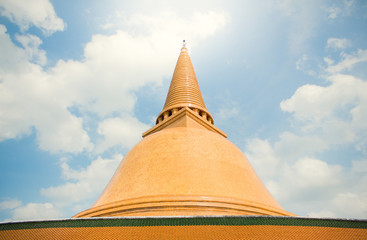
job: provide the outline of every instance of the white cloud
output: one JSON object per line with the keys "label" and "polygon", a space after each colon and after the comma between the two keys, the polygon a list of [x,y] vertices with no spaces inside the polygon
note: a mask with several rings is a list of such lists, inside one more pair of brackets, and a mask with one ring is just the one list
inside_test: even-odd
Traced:
{"label": "white cloud", "polygon": [[336,165],[329,165],[325,162],[318,159],[310,158],[301,158],[292,166],[285,170],[290,172],[287,173],[289,174],[285,174],[286,181],[292,181],[291,184],[295,185],[295,189],[302,188],[303,192],[305,188],[325,187],[334,185],[340,182],[340,174],[343,167]]}
{"label": "white cloud", "polygon": [[362,160],[358,161],[352,161],[352,171],[356,173],[367,173],[367,160]]}
{"label": "white cloud", "polygon": [[324,61],[328,66],[334,64],[334,60],[333,60],[330,58],[326,57],[323,59]]}
{"label": "white cloud", "polygon": [[345,218],[360,218],[365,219],[367,215],[367,192],[353,193],[347,191],[339,194],[328,203],[330,204],[324,208],[328,210],[313,211],[307,214],[310,217],[329,217],[336,218],[334,217]]}
{"label": "white cloud", "polygon": [[288,44],[292,52],[298,54],[304,51],[305,48],[307,48],[307,40],[314,36],[315,30],[318,26],[321,21],[322,16],[320,6],[320,0],[301,1],[281,0],[273,0],[274,9],[278,9],[285,15],[289,18],[289,37]]}
{"label": "white cloud", "polygon": [[183,18],[176,12],[166,10],[154,15],[149,15],[135,14],[130,19],[126,19],[124,15],[120,12],[116,12],[117,17],[106,23],[101,27],[106,28],[117,28],[118,30],[119,25],[128,25],[128,33],[133,36],[144,36],[151,35],[153,41],[164,41],[169,43],[173,36],[180,42],[184,39],[190,44],[197,45],[202,40],[213,34],[226,25],[230,19],[228,13],[209,11],[204,12],[194,11],[190,17]]}
{"label": "white cloud", "polygon": [[85,168],[76,170],[70,167],[65,158],[61,160],[62,177],[67,181],[63,184],[58,186],[41,189],[41,195],[45,196],[51,199],[51,202],[41,203],[32,203],[24,204],[20,201],[16,199],[10,199],[0,202],[0,210],[10,214],[10,219],[3,219],[3,221],[26,220],[36,220],[55,219],[63,217],[68,217],[91,206],[92,202],[95,201],[105,187],[122,159],[122,155],[116,155],[112,158],[98,158]]}
{"label": "white cloud", "polygon": [[326,8],[326,12],[329,14],[328,17],[330,19],[334,19],[338,17],[342,10],[339,8],[335,6],[331,6],[331,7]]}
{"label": "white cloud", "polygon": [[309,212],[307,215],[307,217],[320,218],[337,218],[336,214],[333,212],[325,210],[321,210],[323,211],[315,212]]}
{"label": "white cloud", "polygon": [[232,98],[228,97],[221,97],[220,102],[219,100],[220,104],[217,107],[217,108],[216,112],[212,112],[213,117],[214,116],[216,124],[227,121],[230,119],[237,119],[240,113],[240,108],[238,102],[234,101]]}
{"label": "white cloud", "polygon": [[304,72],[312,76],[315,76],[316,74],[316,73],[313,66],[314,64],[313,60],[308,57],[305,53],[301,58],[297,60],[296,65],[296,69]]}
{"label": "white cloud", "polygon": [[342,2],[338,4],[334,4],[329,7],[326,7],[325,10],[327,14],[328,12],[328,18],[332,20],[337,18],[341,16],[345,16],[350,15],[351,12],[354,4],[354,0],[345,0],[343,1],[339,1]]}
{"label": "white cloud", "polygon": [[72,115],[64,109],[64,111],[60,113],[57,113],[51,109],[47,112],[47,108],[52,106],[44,106],[44,111],[41,111],[40,114],[45,114],[42,119],[37,119],[38,121],[35,126],[37,129],[37,136],[40,148],[40,149],[52,152],[57,152],[59,151],[76,153],[80,152],[84,150],[91,150],[93,146],[87,133],[83,128],[83,122],[82,118],[76,117]]}
{"label": "white cloud", "polygon": [[351,46],[351,44],[350,40],[343,38],[344,39],[336,38],[329,38],[327,41],[327,48],[339,49],[343,49],[347,48]]}
{"label": "white cloud", "polygon": [[367,98],[365,92],[367,92],[367,82],[349,75],[333,75],[328,78],[331,83],[329,86],[305,85],[299,88],[292,97],[284,101],[280,104],[282,110],[292,113],[294,118],[297,122],[297,126],[307,134],[316,134],[329,144],[340,144],[357,143],[366,138],[367,132],[366,114],[367,104]]}
{"label": "white cloud", "polygon": [[14,71],[20,71],[23,69],[23,65],[18,62],[24,63],[27,58],[28,60],[28,57],[24,50],[15,46],[12,42],[9,36],[6,32],[7,32],[7,28],[4,25],[0,24],[0,49],[2,54],[0,56],[0,68],[1,78],[3,81],[4,75],[2,74],[10,74]]}
{"label": "white cloud", "polygon": [[62,214],[53,204],[49,203],[28,203],[27,205],[21,206],[13,210],[13,213],[12,220],[37,220],[56,219],[62,217]]}
{"label": "white cloud", "polygon": [[312,156],[318,153],[320,153],[326,150],[330,147],[328,143],[321,137],[317,133],[309,134],[305,135],[301,134],[298,135],[292,132],[286,131],[280,134],[278,141],[274,143],[274,150],[276,153],[283,161],[292,162],[305,156]]}
{"label": "white cloud", "polygon": [[[305,147],[297,141],[292,145],[288,145],[289,142],[282,140],[275,143],[276,147],[270,144],[269,141],[256,138],[247,141],[245,147],[246,151],[246,155],[254,167],[256,171],[274,197],[283,203],[288,204],[297,199],[301,199],[307,195],[320,194],[321,189],[336,186],[340,183],[342,174],[342,167],[337,165],[330,165],[319,159],[308,157],[306,154],[298,153],[299,148]],[[286,156],[286,151],[279,151],[279,148],[288,148],[288,153],[292,156]],[[296,149],[292,148],[297,145]],[[305,198],[310,199],[309,196]],[[278,145],[284,145],[281,147]],[[306,149],[303,153],[307,151]]]}
{"label": "white cloud", "polygon": [[[46,150],[53,152],[61,151],[78,152],[91,147],[88,135],[82,128],[82,119],[72,115],[67,108],[71,103],[72,99],[67,99],[67,89],[63,88],[62,82],[57,82],[51,79],[48,73],[43,71],[41,67],[28,61],[29,57],[29,53],[27,49],[23,49],[14,45],[7,34],[3,32],[0,35],[0,50],[5,53],[0,55],[0,107],[0,140],[20,137],[31,133],[33,128],[35,128],[40,148]],[[20,40],[27,43],[27,37]]]}
{"label": "white cloud", "polygon": [[69,206],[78,203],[82,203],[86,201],[95,200],[107,184],[117,167],[122,158],[122,155],[116,155],[110,159],[105,159],[100,157],[92,162],[89,166],[84,169],[79,170],[71,169],[69,165],[65,162],[62,163],[62,173],[67,182],[59,186],[46,188],[47,189],[41,189],[41,194],[49,198],[59,207]]}
{"label": "white cloud", "polygon": [[365,50],[359,49],[358,51],[351,54],[343,53],[342,54],[342,61],[334,65],[331,65],[326,68],[325,71],[330,74],[335,74],[343,72],[347,70],[351,70],[356,64],[366,62],[367,60],[367,50]]}
{"label": "white cloud", "polygon": [[34,35],[28,34],[24,35],[16,35],[16,37],[17,41],[21,43],[28,57],[29,61],[34,62],[37,64],[42,65],[42,66],[46,64],[47,60],[46,56],[46,52],[43,50],[39,49],[39,47],[42,43],[41,39]]}
{"label": "white cloud", "polygon": [[228,119],[235,118],[239,113],[239,108],[236,106],[230,106],[228,107],[223,107],[219,108],[219,109],[215,115],[215,118],[220,121],[222,121]]}
{"label": "white cloud", "polygon": [[255,138],[247,140],[246,145],[246,154],[245,154],[262,180],[267,181],[273,179],[279,171],[281,166],[280,165],[281,160],[277,157],[270,143],[266,140],[262,140],[258,138]]}
{"label": "white cloud", "polygon": [[120,148],[132,148],[141,138],[141,134],[150,128],[150,126],[140,122],[135,118],[130,116],[126,116],[123,118],[110,118],[105,120],[99,124],[97,131],[99,134],[104,136],[104,140],[98,145],[97,152],[103,152],[111,147],[116,146],[120,146]]}
{"label": "white cloud", "polygon": [[358,193],[344,192],[346,193],[341,193],[336,196],[332,201],[331,203],[337,211],[339,216],[347,217],[360,218],[366,218],[367,214],[367,192]]}
{"label": "white cloud", "polygon": [[314,37],[320,27],[320,23],[324,22],[325,16],[325,12],[329,21],[334,21],[341,16],[346,16],[351,15],[354,8],[354,0],[336,1],[338,3],[333,3],[333,1],[325,1],[315,0],[303,1],[281,0],[273,0],[266,3],[272,3],[273,9],[278,9],[289,19],[287,28],[289,31],[289,36],[288,45],[293,53],[299,54],[308,51],[309,42],[308,40]]}
{"label": "white cloud", "polygon": [[20,200],[16,199],[7,199],[9,200],[5,200],[1,202],[0,203],[0,210],[4,210],[13,209],[18,207],[22,205],[22,202]]}
{"label": "white cloud", "polygon": [[20,27],[21,31],[26,31],[32,25],[39,28],[46,34],[51,34],[55,32],[64,30],[65,26],[64,21],[57,16],[51,3],[47,0],[34,0],[30,1],[16,0],[0,0],[0,15],[7,17],[11,21],[15,23]]}

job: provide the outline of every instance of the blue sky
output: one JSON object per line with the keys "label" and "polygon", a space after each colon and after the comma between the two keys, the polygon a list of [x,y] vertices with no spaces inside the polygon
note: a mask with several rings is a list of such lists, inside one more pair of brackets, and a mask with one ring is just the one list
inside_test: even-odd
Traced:
{"label": "blue sky", "polygon": [[323,0],[300,1],[278,0],[252,1],[149,1],[145,0],[123,1],[112,0],[98,1],[0,0],[0,221],[17,220],[67,218],[90,207],[100,194],[123,157],[141,139],[141,133],[153,126],[156,116],[162,109],[170,81],[183,39],[187,41],[190,54],[207,108],[213,116],[216,125],[244,152],[267,187],[285,209],[301,216],[367,218],[367,2],[354,0],[335,1]]}

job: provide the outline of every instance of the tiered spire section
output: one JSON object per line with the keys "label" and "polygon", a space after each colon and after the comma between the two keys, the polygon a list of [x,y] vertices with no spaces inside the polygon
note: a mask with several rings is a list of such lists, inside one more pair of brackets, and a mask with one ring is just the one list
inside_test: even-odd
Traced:
{"label": "tiered spire section", "polygon": [[188,51],[185,45],[184,45],[181,50],[172,79],[164,107],[162,111],[159,115],[156,122],[158,124],[163,121],[166,117],[170,116],[179,110],[184,107],[188,107],[192,110],[205,118],[208,122],[212,124],[213,120],[205,105],[194,70]]}
{"label": "tiered spire section", "polygon": [[189,54],[184,41],[184,44],[181,50],[174,72],[163,110],[158,115],[155,126],[142,134],[143,138],[162,130],[174,127],[203,128],[221,135],[226,138],[226,134],[216,127],[214,126],[213,119],[206,107],[204,102]]}

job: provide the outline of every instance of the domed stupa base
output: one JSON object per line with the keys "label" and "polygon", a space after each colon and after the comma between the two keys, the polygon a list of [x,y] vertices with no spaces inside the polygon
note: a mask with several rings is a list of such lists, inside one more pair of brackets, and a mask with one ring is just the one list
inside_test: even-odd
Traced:
{"label": "domed stupa base", "polygon": [[111,181],[93,207],[76,215],[75,217],[133,216],[152,216],[217,215],[294,215],[284,210],[276,202],[257,176],[247,159],[237,147],[220,134],[201,128],[198,124],[198,128],[177,127],[165,129],[147,136],[136,145],[124,158]]}

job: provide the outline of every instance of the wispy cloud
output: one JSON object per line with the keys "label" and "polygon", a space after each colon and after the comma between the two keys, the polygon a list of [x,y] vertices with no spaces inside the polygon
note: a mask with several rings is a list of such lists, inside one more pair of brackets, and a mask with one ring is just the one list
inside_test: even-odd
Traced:
{"label": "wispy cloud", "polygon": [[343,38],[344,39],[338,38],[329,38],[327,41],[327,48],[338,49],[343,49],[347,48],[351,46],[351,41],[347,39]]}
{"label": "wispy cloud", "polygon": [[54,205],[50,203],[29,203],[25,205],[23,205],[13,210],[12,219],[13,220],[38,220],[55,219],[59,218],[63,216],[61,212]]}
{"label": "wispy cloud", "polygon": [[20,43],[21,43],[28,57],[28,60],[42,66],[46,64],[47,62],[46,52],[38,47],[42,44],[42,40],[38,37],[34,35],[28,34],[24,34],[26,35],[16,35],[16,40]]}
{"label": "wispy cloud", "polygon": [[297,60],[296,65],[296,69],[304,72],[312,76],[316,76],[316,74],[317,74],[314,66],[315,64],[315,60],[310,58],[308,55],[304,54],[302,57]]}
{"label": "wispy cloud", "polygon": [[30,26],[34,26],[41,29],[45,35],[50,35],[57,31],[63,31],[65,27],[65,23],[56,14],[52,4],[47,0],[35,0],[31,1],[13,0],[6,0],[4,1],[0,1],[0,15],[7,17],[10,20],[18,25],[23,32],[29,29]]}
{"label": "wispy cloud", "polygon": [[8,210],[10,213],[10,219],[4,219],[3,221],[26,220],[37,220],[54,219],[59,218],[63,216],[60,210],[56,208],[53,204],[49,203],[29,203],[25,205],[20,200],[16,199],[8,199],[0,202],[0,210]]}
{"label": "wispy cloud", "polygon": [[91,164],[85,168],[78,170],[76,170],[70,167],[67,162],[61,162],[62,174],[66,181],[64,184],[47,188],[41,189],[41,194],[49,198],[58,208],[67,207],[78,204],[88,203],[92,200],[96,199],[106,185],[116,169],[119,163],[122,159],[122,155],[118,154],[111,158],[102,158],[100,157],[90,163]]}
{"label": "wispy cloud", "polygon": [[0,202],[0,210],[3,210],[14,209],[22,205],[22,202],[20,200],[16,199],[6,199],[8,200],[4,200]]}
{"label": "wispy cloud", "polygon": [[367,50],[365,50],[359,49],[358,51],[351,53],[353,54],[342,53],[342,61],[339,62],[335,64],[331,64],[327,67],[325,71],[329,74],[337,74],[347,70],[351,70],[356,64],[360,63],[367,62]]}
{"label": "wispy cloud", "polygon": [[353,6],[354,4],[354,0],[345,0],[343,1],[339,1],[342,3],[336,3],[330,6],[325,8],[326,13],[327,12],[329,20],[330,19],[335,19],[341,16],[345,16],[350,14]]}

